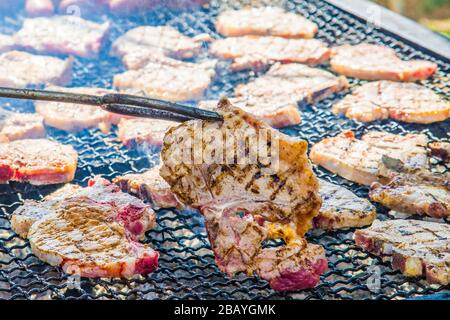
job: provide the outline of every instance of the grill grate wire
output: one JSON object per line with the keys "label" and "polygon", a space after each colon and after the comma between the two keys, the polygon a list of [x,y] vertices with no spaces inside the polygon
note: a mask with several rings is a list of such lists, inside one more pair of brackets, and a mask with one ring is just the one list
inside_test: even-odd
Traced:
{"label": "grill grate wire", "polygon": [[[292,293],[278,293],[271,290],[265,281],[241,275],[231,279],[220,272],[214,262],[201,216],[198,212],[163,210],[157,212],[157,228],[149,232],[145,241],[161,253],[159,269],[149,276],[130,279],[81,279],[81,288],[70,288],[68,276],[58,269],[45,264],[32,255],[27,241],[21,239],[10,229],[9,216],[26,199],[38,199],[55,190],[57,186],[36,187],[24,184],[12,183],[8,185],[0,185],[0,300],[5,299],[400,299],[426,295],[449,290],[435,285],[430,286],[423,280],[406,278],[389,267],[389,263],[357,248],[352,239],[353,229],[333,232],[310,231],[308,239],[325,247],[329,261],[329,268],[316,288]],[[288,10],[302,14],[319,25],[318,38],[331,45],[354,44],[364,41],[386,45],[395,49],[401,57],[425,59],[438,63],[439,73],[432,79],[421,83],[448,98],[449,62],[426,52],[382,30],[373,29],[361,20],[321,0],[303,1],[276,1]],[[142,172],[154,165],[158,158],[156,149],[126,150],[117,140],[115,130],[105,135],[95,128],[74,134],[48,128],[48,137],[73,146],[79,153],[79,164],[74,183],[85,185],[90,177],[98,174],[110,179],[126,173]],[[370,130],[380,130],[396,133],[423,132],[432,140],[449,141],[450,121],[429,125],[406,124],[387,120],[364,124],[335,116],[330,110],[332,104],[342,98],[346,93],[339,93],[312,106],[302,106],[303,124],[282,130],[287,134],[307,139],[310,144],[348,129],[353,130],[359,136]],[[235,1],[212,1],[210,5],[181,12],[162,9],[131,18],[113,17],[112,22],[111,40],[129,29],[141,25],[171,25],[190,36],[205,32],[219,38],[214,28],[215,17],[224,8],[240,6]],[[124,70],[119,60],[109,56],[109,42],[97,60],[75,59],[73,86],[88,86],[111,87],[113,75]],[[217,98],[224,95],[231,95],[235,86],[255,77],[251,72],[230,73],[225,62],[221,62],[217,78],[206,93],[206,98]],[[319,177],[344,185],[363,197],[367,197],[367,188],[347,181],[320,168],[315,168]],[[24,13],[19,13],[18,17],[0,16],[0,32],[11,33],[20,27]],[[8,110],[33,111],[31,103],[12,101],[4,105]],[[368,281],[374,268],[380,272],[380,287],[375,289]],[[389,219],[387,210],[377,205],[379,219]],[[435,160],[435,170],[448,172],[449,168]],[[351,80],[352,87],[364,81]]]}

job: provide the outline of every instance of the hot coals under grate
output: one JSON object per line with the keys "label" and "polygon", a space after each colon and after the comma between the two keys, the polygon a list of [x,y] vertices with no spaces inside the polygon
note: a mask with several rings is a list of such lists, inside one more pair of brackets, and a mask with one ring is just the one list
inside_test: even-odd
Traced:
{"label": "hot coals under grate", "polygon": [[[160,265],[157,271],[145,278],[103,280],[81,279],[81,288],[73,287],[67,276],[58,269],[41,262],[30,253],[29,244],[11,231],[8,217],[26,198],[38,199],[54,190],[55,186],[38,188],[21,184],[0,185],[0,299],[171,299],[175,298],[194,299],[281,299],[288,298],[315,299],[319,298],[342,299],[368,298],[373,299],[392,299],[425,295],[448,289],[436,286],[430,286],[421,280],[409,279],[390,269],[389,264],[357,248],[352,241],[352,230],[330,233],[312,232],[307,236],[312,241],[325,246],[329,260],[329,271],[322,276],[322,281],[315,289],[292,293],[277,293],[271,290],[266,283],[254,277],[248,278],[243,275],[230,279],[221,273],[216,266],[207,239],[202,218],[197,212],[158,211],[158,227],[147,235],[147,242],[161,253]],[[438,63],[440,71],[435,78],[422,83],[448,97],[448,78],[449,64],[379,30],[372,30],[363,22],[323,1],[290,1],[282,4],[289,10],[299,12],[317,23],[321,27],[317,37],[332,45],[368,41],[393,47],[402,57],[426,59]],[[51,129],[48,136],[61,142],[73,145],[79,153],[80,159],[75,182],[84,186],[90,176],[100,174],[110,179],[120,174],[143,171],[151,166],[158,157],[156,150],[130,151],[123,148],[117,140],[115,132],[105,135],[96,129],[72,135]],[[377,122],[364,125],[333,115],[330,111],[331,104],[341,98],[342,93],[315,105],[302,107],[303,124],[283,131],[289,134],[299,136],[313,143],[346,129],[352,129],[359,135],[369,130],[382,130],[395,133],[412,132],[425,132],[430,138],[448,140],[449,121],[427,126],[402,124],[392,121]],[[208,7],[175,13],[165,10],[159,10],[140,17],[111,19],[113,26],[111,40],[130,28],[140,25],[170,25],[189,35],[206,32],[218,38],[214,28],[214,20],[218,13],[228,3],[214,3]],[[123,70],[120,62],[108,56],[108,46],[97,60],[76,60],[73,86],[93,86],[110,87],[112,75]],[[232,93],[233,87],[255,76],[249,73],[229,73],[224,62],[219,71],[217,79],[207,93],[209,99]],[[317,168],[318,175],[328,180],[344,184],[361,196],[367,196],[367,188],[356,185]],[[1,17],[0,32],[12,32],[21,25],[20,14],[19,18]],[[31,104],[12,102],[11,108],[21,110],[31,110]],[[378,207],[379,219],[389,218],[385,209]],[[437,170],[448,171],[448,167],[436,166]],[[352,81],[353,86],[359,81]]]}

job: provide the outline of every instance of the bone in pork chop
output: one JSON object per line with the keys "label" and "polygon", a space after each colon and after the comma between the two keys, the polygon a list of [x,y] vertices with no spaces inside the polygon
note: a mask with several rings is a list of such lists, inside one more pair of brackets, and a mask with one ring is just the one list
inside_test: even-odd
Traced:
{"label": "bone in pork chop", "polygon": [[260,8],[246,8],[238,10],[231,10],[221,13],[218,17],[216,23],[216,30],[223,35],[227,37],[232,37],[248,35],[275,36],[290,38],[313,38],[318,30],[318,26],[300,15],[286,11],[281,8],[273,7],[262,7]]}
{"label": "bone in pork chop", "polygon": [[160,175],[160,164],[141,174],[128,174],[114,179],[114,182],[121,187],[122,191],[133,194],[144,200],[150,201],[154,207],[161,208],[172,208],[179,207],[180,204],[171,190],[169,185]]}
{"label": "bone in pork chop", "polygon": [[437,64],[428,61],[420,60],[403,61],[398,57],[393,49],[382,46],[369,44],[360,44],[355,46],[347,45],[333,48],[332,53],[331,66],[333,70],[346,76],[369,80],[415,81],[424,80],[432,76],[437,71]]}
{"label": "bone in pork chop", "polygon": [[405,276],[414,277],[425,277],[428,283],[432,284],[435,283],[443,285],[447,285],[450,280],[450,226],[447,224],[413,220],[396,220],[380,221],[376,220],[370,228],[355,231],[354,238],[357,245],[366,250],[380,256],[390,256],[393,268],[401,271]]}
{"label": "bone in pork chop", "polygon": [[[277,290],[292,290],[312,287],[317,284],[320,274],[326,270],[327,264],[323,249],[319,246],[307,243],[302,237],[312,225],[312,220],[317,214],[321,203],[318,191],[318,182],[311,169],[309,161],[306,155],[307,141],[291,138],[277,131],[250,115],[230,105],[229,100],[220,100],[219,110],[224,116],[224,122],[214,122],[195,120],[186,122],[169,130],[165,137],[161,155],[163,162],[160,172],[161,176],[168,182],[178,199],[186,205],[199,209],[204,216],[208,234],[219,268],[230,275],[243,271],[249,274],[256,272],[265,279]],[[263,240],[281,238],[287,243],[275,249],[262,248]],[[254,144],[244,137],[260,137],[265,134],[267,139]],[[223,149],[227,150],[227,159],[232,159],[231,163],[225,163],[218,156]],[[257,155],[257,161],[252,162],[243,157],[250,154]],[[264,148],[269,148],[270,159],[264,156]],[[275,257],[284,255],[287,260],[281,261]],[[225,136],[227,148],[220,137]],[[186,151],[190,156],[182,158]],[[199,128],[203,129],[198,137]]]}
{"label": "bone in pork chop", "polygon": [[201,98],[215,75],[215,61],[208,61],[201,63],[189,63],[157,55],[153,55],[151,59],[142,69],[134,70],[130,70],[114,76],[114,86],[121,90],[139,90],[148,97],[172,101],[177,101],[196,100]]}
{"label": "bone in pork chop", "polygon": [[376,209],[368,200],[359,197],[349,190],[338,185],[320,179],[320,194],[322,198],[322,205],[318,216],[314,218],[314,227],[327,230],[333,230],[347,228],[353,228],[366,226],[372,224],[376,217]]}
{"label": "bone in pork chop", "polygon": [[[40,101],[36,101],[35,106],[36,112],[44,118],[46,125],[67,131],[77,131],[93,127],[99,127],[106,130],[111,124],[116,124],[120,117],[104,110],[100,108],[87,105],[67,103]],[[94,95],[102,95],[114,92],[111,90],[96,88],[79,87],[75,88],[65,88],[53,86],[48,86],[46,90],[67,92]]]}
{"label": "bone in pork chop", "polygon": [[70,274],[74,273],[84,277],[128,277],[138,274],[144,275],[154,271],[157,266],[159,254],[146,245],[136,241],[143,237],[145,232],[153,227],[155,223],[155,215],[151,208],[138,199],[121,192],[118,187],[101,178],[96,178],[90,181],[88,188],[72,187],[65,187],[54,194],[47,196],[42,202],[28,201],[14,212],[12,218],[12,226],[15,231],[28,238],[33,253],[42,260],[54,266],[59,266],[66,272]]}
{"label": "bone in pork chop", "polygon": [[118,137],[125,146],[129,148],[140,145],[155,146],[161,146],[163,142],[164,136],[168,129],[175,124],[174,122],[155,119],[143,119],[138,118],[134,119],[122,119],[118,125]]}
{"label": "bone in pork chop", "polygon": [[314,65],[326,62],[329,58],[330,54],[330,50],[325,44],[318,40],[314,39],[287,39],[279,37],[265,36],[267,37],[253,36],[244,36],[240,37],[234,37],[216,40],[211,44],[210,51],[214,56],[220,57],[226,59],[233,59],[232,69],[236,70],[251,69],[260,69],[268,65],[276,62],[287,63],[295,62]]}
{"label": "bone in pork chop", "polygon": [[43,123],[43,118],[39,115],[27,113],[22,113],[6,112],[0,110],[0,143],[10,142],[15,140],[26,139],[41,138],[45,136],[45,129]]}
{"label": "bone in pork chop", "polygon": [[356,88],[352,93],[337,103],[332,107],[332,111],[337,114],[343,114],[347,117],[358,121],[367,122],[389,118],[405,122],[426,124],[445,120],[450,117],[450,102],[441,97],[430,89],[413,83],[401,83],[389,81],[377,81],[368,83]]}
{"label": "bone in pork chop", "polygon": [[37,18],[25,19],[22,28],[13,36],[18,47],[40,53],[61,54],[74,55],[88,58],[97,56],[107,35],[110,25],[107,21],[101,25],[75,16],[69,15],[65,16],[41,17]]}
{"label": "bone in pork chop", "polygon": [[77,164],[77,154],[71,146],[62,144],[44,139],[24,139],[0,144],[0,183],[6,183],[10,181],[28,182],[34,185],[42,185],[64,183],[71,181],[74,177]]}
{"label": "bone in pork chop", "polygon": [[387,155],[402,161],[412,168],[422,168],[427,167],[428,163],[426,147],[427,139],[425,135],[417,134],[398,135],[380,132],[371,132],[362,137],[362,140],[356,139],[353,132],[346,131],[332,138],[326,138],[314,145],[311,150],[310,155],[311,160],[315,163],[322,166],[328,170],[349,180],[360,184],[369,185],[378,180],[378,171],[381,161],[383,155]]}
{"label": "bone in pork chop", "polygon": [[0,34],[0,53],[6,52],[12,50],[14,47],[14,41],[12,37],[8,35]]}
{"label": "bone in pork chop", "polygon": [[0,85],[10,87],[24,87],[45,84],[66,85],[70,83],[72,76],[72,65],[73,59],[71,58],[64,60],[59,59],[54,57],[34,55],[25,52],[15,51],[10,51],[0,55]]}

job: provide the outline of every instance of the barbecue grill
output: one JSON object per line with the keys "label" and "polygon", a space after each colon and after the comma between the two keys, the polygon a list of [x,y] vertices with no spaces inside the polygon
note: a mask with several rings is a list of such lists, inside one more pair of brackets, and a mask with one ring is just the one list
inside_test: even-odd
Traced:
{"label": "barbecue grill", "polygon": [[[0,186],[0,300],[5,299],[400,299],[426,296],[431,294],[448,292],[448,287],[429,285],[423,280],[408,278],[391,269],[389,263],[356,247],[352,239],[353,230],[330,232],[312,231],[307,234],[309,241],[325,246],[329,262],[329,270],[322,276],[320,284],[314,289],[288,293],[279,293],[271,290],[265,281],[241,274],[234,278],[229,278],[217,269],[209,244],[201,215],[191,211],[159,210],[157,214],[158,227],[147,234],[146,241],[161,254],[159,268],[152,275],[131,279],[80,279],[80,286],[73,286],[70,277],[60,270],[40,261],[31,254],[29,244],[17,236],[10,228],[9,216],[26,199],[39,199],[58,188],[54,186],[36,187],[25,184],[12,183]],[[449,98],[449,60],[380,29],[371,30],[364,21],[324,1],[292,1],[280,3],[288,10],[302,14],[318,24],[319,30],[317,37],[330,45],[355,44],[364,41],[381,44],[394,48],[402,58],[414,58],[430,60],[438,64],[439,70],[436,76],[422,84]],[[48,136],[62,143],[72,145],[79,153],[79,163],[74,183],[85,186],[90,176],[101,175],[108,179],[131,172],[142,172],[154,165],[158,158],[157,149],[126,150],[119,142],[114,131],[105,135],[95,128],[74,134],[48,128]],[[306,139],[312,144],[347,129],[355,131],[358,137],[371,129],[396,133],[423,132],[432,140],[449,141],[448,131],[450,121],[429,125],[404,124],[389,120],[363,124],[336,116],[330,111],[331,105],[346,94],[340,93],[312,106],[301,106],[303,120],[302,124],[283,130],[287,134]],[[129,29],[141,25],[170,25],[190,36],[205,32],[219,38],[214,28],[214,21],[219,12],[231,3],[212,1],[210,5],[178,12],[160,8],[144,15],[112,19],[111,40]],[[108,55],[108,44],[97,60],[89,60],[76,58],[72,86],[96,86],[110,88],[113,74],[124,71],[121,61]],[[222,61],[216,79],[205,95],[210,99],[232,94],[234,87],[255,77],[252,72],[231,72]],[[367,197],[368,188],[354,184],[320,168],[315,168],[318,176],[330,181],[344,185],[363,197]],[[0,16],[0,32],[11,33],[20,27],[23,16],[20,12],[16,18]],[[30,102],[11,101],[4,107],[18,111],[31,111],[33,106]],[[378,206],[378,219],[390,219],[387,210]],[[436,161],[434,170],[448,173],[449,167]],[[362,81],[352,80],[351,86],[359,85]]]}

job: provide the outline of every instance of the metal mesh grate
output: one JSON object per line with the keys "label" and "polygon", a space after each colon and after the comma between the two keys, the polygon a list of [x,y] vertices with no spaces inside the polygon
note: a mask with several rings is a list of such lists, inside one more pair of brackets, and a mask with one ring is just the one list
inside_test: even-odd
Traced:
{"label": "metal mesh grate", "polygon": [[[151,275],[130,280],[81,279],[81,290],[68,288],[67,276],[58,269],[41,262],[30,253],[29,245],[11,231],[8,216],[26,199],[39,199],[54,190],[55,186],[37,188],[29,185],[13,183],[0,186],[0,299],[210,299],[284,299],[289,298],[316,299],[320,298],[341,299],[369,298],[374,299],[396,299],[428,294],[449,289],[436,286],[429,286],[422,280],[409,279],[390,269],[389,264],[357,248],[351,240],[353,230],[328,233],[313,231],[307,235],[310,241],[322,244],[326,249],[329,260],[329,271],[322,276],[322,281],[315,289],[292,293],[279,293],[272,291],[264,281],[243,275],[230,279],[220,272],[216,266],[207,239],[202,218],[197,212],[181,212],[165,210],[158,211],[158,227],[147,235],[147,242],[161,253],[159,269]],[[355,44],[364,41],[386,45],[394,48],[403,58],[420,58],[437,62],[440,70],[436,77],[422,83],[444,96],[449,97],[448,79],[449,62],[441,60],[379,30],[370,31],[365,23],[323,1],[288,1],[281,3],[289,10],[299,12],[317,23],[319,28],[318,38],[332,45],[347,43]],[[156,150],[136,151],[125,150],[117,140],[115,132],[105,135],[98,130],[91,130],[73,134],[50,129],[48,134],[51,138],[74,146],[79,153],[79,162],[75,182],[84,186],[91,175],[100,174],[109,179],[125,173],[141,172],[152,166],[158,156]],[[358,136],[369,130],[382,130],[395,133],[410,132],[424,132],[432,139],[448,140],[449,121],[428,126],[403,124],[388,120],[365,125],[336,116],[330,112],[331,105],[345,94],[338,94],[315,105],[302,107],[303,124],[284,130],[288,134],[302,137],[313,143],[346,129],[353,129]],[[213,3],[209,7],[180,12],[161,10],[130,19],[114,17],[111,40],[132,27],[145,24],[158,25],[165,24],[170,25],[189,35],[206,32],[218,38],[214,28],[215,17],[227,3]],[[113,74],[124,71],[121,62],[108,56],[108,45],[98,60],[76,60],[73,86],[93,86],[110,87]],[[208,99],[232,94],[234,86],[256,76],[251,73],[229,73],[224,62],[216,80],[207,93]],[[317,169],[318,175],[328,180],[341,183],[366,198],[368,189],[349,182],[321,169]],[[22,18],[0,17],[0,32],[12,32],[20,26]],[[381,272],[381,285],[379,290],[372,288],[367,281],[375,265]],[[31,104],[12,102],[8,108],[31,111]],[[378,207],[379,219],[389,218],[385,209]],[[448,167],[438,165],[435,169],[448,171]],[[353,86],[360,81],[352,81]]]}

